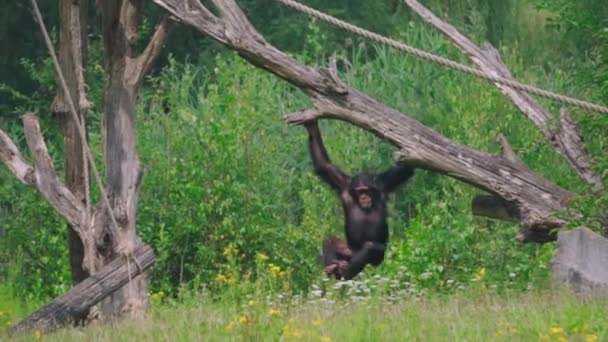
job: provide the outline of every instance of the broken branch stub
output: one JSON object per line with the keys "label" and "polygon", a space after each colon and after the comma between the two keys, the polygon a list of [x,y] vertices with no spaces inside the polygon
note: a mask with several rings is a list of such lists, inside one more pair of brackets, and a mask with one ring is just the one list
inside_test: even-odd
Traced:
{"label": "broken branch stub", "polygon": [[[506,158],[471,149],[447,138],[411,118],[336,80],[334,73],[324,72],[301,63],[266,42],[247,20],[234,0],[213,0],[220,17],[214,15],[198,1],[188,2],[177,0],[153,0],[180,21],[213,38],[239,53],[247,61],[268,71],[298,87],[312,99],[315,109],[293,114],[287,117],[287,121],[295,124],[318,118],[330,118],[343,120],[369,131],[400,149],[398,156],[402,161],[457,178],[500,197],[517,208],[519,222],[529,230],[550,231],[563,224],[563,220],[551,217],[554,213],[564,209],[564,204],[570,193],[518,164]],[[534,241],[536,235],[529,233],[527,241]]]}

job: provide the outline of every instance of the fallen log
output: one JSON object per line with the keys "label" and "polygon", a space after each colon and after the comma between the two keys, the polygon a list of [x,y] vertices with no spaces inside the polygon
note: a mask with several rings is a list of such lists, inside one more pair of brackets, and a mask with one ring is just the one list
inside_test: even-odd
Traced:
{"label": "fallen log", "polygon": [[129,259],[117,258],[105,266],[98,272],[90,276],[75,286],[65,294],[55,299],[14,326],[10,330],[10,334],[22,333],[28,331],[36,330],[42,332],[48,331],[76,320],[89,310],[89,308],[125,285],[132,279],[153,265],[155,256],[152,248],[146,244],[140,242],[136,247],[133,254]]}

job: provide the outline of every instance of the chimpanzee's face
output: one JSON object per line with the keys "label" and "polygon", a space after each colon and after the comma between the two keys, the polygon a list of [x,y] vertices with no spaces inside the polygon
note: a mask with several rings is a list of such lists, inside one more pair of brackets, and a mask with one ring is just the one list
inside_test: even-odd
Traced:
{"label": "chimpanzee's face", "polygon": [[351,184],[351,195],[357,204],[361,209],[367,210],[371,210],[376,205],[379,198],[378,190],[376,189],[373,177],[367,176],[359,176],[354,178]]}
{"label": "chimpanzee's face", "polygon": [[373,200],[370,194],[368,189],[359,189],[356,191],[357,195],[357,201],[359,206],[364,209],[370,209],[373,205]]}

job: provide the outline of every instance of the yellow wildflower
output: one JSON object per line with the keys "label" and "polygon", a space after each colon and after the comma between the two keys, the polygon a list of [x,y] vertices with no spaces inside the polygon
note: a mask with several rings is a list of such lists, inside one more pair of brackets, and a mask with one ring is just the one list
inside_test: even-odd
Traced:
{"label": "yellow wildflower", "polygon": [[479,271],[475,273],[472,279],[473,281],[478,282],[482,281],[485,277],[486,273],[486,269],[483,267],[479,269]]}
{"label": "yellow wildflower", "polygon": [[315,320],[312,323],[312,325],[316,327],[320,327],[322,325],[322,321],[319,319]]}
{"label": "yellow wildflower", "polygon": [[285,326],[283,330],[283,336],[287,338],[299,338],[303,337],[304,333],[302,330],[288,326]]}
{"label": "yellow wildflower", "polygon": [[42,334],[40,330],[36,330],[34,334],[34,335],[36,339],[40,339],[42,335]]}
{"label": "yellow wildflower", "polygon": [[233,328],[235,323],[233,322],[231,322],[227,324],[224,329],[225,329],[226,332],[232,332]]}
{"label": "yellow wildflower", "polygon": [[230,257],[234,256],[238,254],[238,251],[233,246],[229,246],[225,248],[222,254],[226,257]]}
{"label": "yellow wildflower", "polygon": [[596,335],[590,334],[586,334],[585,337],[585,342],[596,342],[598,341],[598,337]]}
{"label": "yellow wildflower", "polygon": [[246,324],[250,323],[250,320],[248,316],[246,315],[241,315],[238,320],[240,321],[238,322],[242,324]]}
{"label": "yellow wildflower", "polygon": [[224,275],[221,273],[220,273],[216,276],[215,281],[218,283],[223,284],[228,282],[228,278]]}
{"label": "yellow wildflower", "polygon": [[165,294],[163,291],[161,291],[156,293],[152,292],[149,293],[148,296],[152,302],[156,302],[162,300]]}
{"label": "yellow wildflower", "polygon": [[564,329],[560,327],[551,327],[549,330],[550,335],[554,337],[562,336],[564,333]]}
{"label": "yellow wildflower", "polygon": [[269,271],[272,275],[277,276],[279,276],[281,272],[281,270],[280,266],[270,263],[268,266]]}
{"label": "yellow wildflower", "polygon": [[322,336],[320,339],[321,342],[330,342],[333,340],[328,336]]}
{"label": "yellow wildflower", "polygon": [[551,340],[551,338],[547,335],[542,335],[540,341],[543,342],[550,342]]}
{"label": "yellow wildflower", "polygon": [[278,309],[270,308],[269,313],[269,315],[274,317],[276,316],[280,316],[281,314],[280,310]]}
{"label": "yellow wildflower", "polygon": [[259,263],[263,263],[268,260],[268,256],[262,253],[258,253],[256,256],[256,261]]}
{"label": "yellow wildflower", "polygon": [[255,303],[255,301],[253,300],[249,300],[247,304],[250,306],[253,306]]}

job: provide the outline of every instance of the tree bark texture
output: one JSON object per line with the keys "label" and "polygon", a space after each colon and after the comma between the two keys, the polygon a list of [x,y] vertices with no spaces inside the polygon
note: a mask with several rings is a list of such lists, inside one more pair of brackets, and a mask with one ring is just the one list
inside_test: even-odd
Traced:
{"label": "tree bark texture", "polygon": [[[171,23],[165,16],[161,21],[148,45],[139,56],[136,51],[137,35],[137,23],[141,8],[141,0],[109,0],[98,3],[102,14],[102,28],[105,56],[106,83],[105,88],[103,127],[106,188],[109,201],[118,224],[118,228],[111,226],[111,220],[105,217],[97,221],[99,226],[95,230],[104,234],[97,240],[105,243],[99,254],[103,265],[118,255],[131,255],[139,241],[136,232],[136,213],[140,182],[143,172],[137,153],[136,144],[136,98],[141,81],[155,60],[166,40]],[[142,273],[129,286],[118,290],[102,302],[101,312],[104,317],[116,317],[125,313],[134,318],[143,318],[147,304],[147,275]],[[105,209],[102,215],[108,215]]]}
{"label": "tree bark texture", "polygon": [[11,328],[10,333],[16,334],[32,330],[38,330],[42,332],[46,332],[55,328],[72,322],[79,319],[88,312],[91,307],[107,296],[123,286],[129,286],[129,281],[152,266],[154,261],[154,254],[152,248],[142,243],[136,246],[132,259],[118,258],[109,263],[96,273],[82,281],[65,294],[55,299]]}
{"label": "tree bark texture", "polygon": [[[65,77],[69,94],[75,105],[79,120],[73,120],[68,103],[68,95],[62,90],[58,91],[53,108],[60,118],[65,136],[66,174],[66,184],[62,182],[57,175],[42,136],[38,120],[34,113],[28,113],[23,118],[27,143],[32,155],[33,164],[25,160],[14,143],[4,131],[0,130],[0,159],[20,181],[38,190],[58,213],[64,217],[70,226],[70,247],[75,283],[87,274],[94,275],[110,262],[120,257],[130,258],[141,243],[136,234],[136,218],[137,200],[142,172],[135,145],[135,104],[140,83],[157,58],[167,38],[172,23],[167,16],[162,18],[146,48],[138,55],[135,48],[137,37],[137,22],[142,2],[137,0],[111,0],[96,2],[102,14],[106,77],[103,126],[106,188],[109,203],[117,221],[115,225],[104,202],[87,212],[84,191],[83,143],[78,133],[79,121],[83,124],[89,104],[86,97],[84,72],[86,45],[86,1],[60,1],[62,17],[60,35],[60,68]],[[143,273],[132,280],[129,285],[119,289],[101,303],[99,312],[104,320],[121,317],[143,318],[147,304],[147,275]]]}
{"label": "tree bark texture", "polygon": [[164,8],[177,20],[220,42],[239,53],[242,57],[254,65],[264,69],[300,88],[313,102],[315,108],[288,116],[287,122],[295,124],[320,118],[332,118],[346,121],[371,132],[399,148],[397,158],[404,162],[451,176],[476,186],[506,201],[511,206],[509,210],[522,225],[521,240],[543,242],[555,239],[554,229],[566,223],[564,219],[554,217],[555,213],[565,209],[570,193],[508,158],[471,149],[447,138],[407,116],[346,85],[340,80],[334,62],[327,68],[317,69],[304,65],[269,44],[253,27],[233,0],[213,0],[216,11],[212,12],[198,1],[153,0]]}
{"label": "tree bark texture", "polygon": [[[88,0],[59,0],[60,11],[59,63],[76,109],[80,122],[76,122],[71,113],[67,98],[58,80],[57,94],[53,106],[53,112],[57,115],[61,125],[64,137],[64,149],[65,185],[84,205],[87,201],[85,187],[85,156],[82,142],[78,132],[78,124],[86,125],[86,118],[89,105],[86,95],[86,83],[85,79],[87,44],[87,22]],[[67,232],[72,280],[74,285],[87,278],[89,273],[84,267],[84,246],[74,227],[67,225]]]}
{"label": "tree bark texture", "polygon": [[[546,140],[559,154],[563,156],[580,177],[597,191],[603,188],[600,177],[593,172],[589,158],[585,152],[583,143],[575,123],[570,114],[564,108],[560,113],[559,124],[555,124],[557,118],[546,110],[530,96],[523,92],[498,83],[494,83],[502,93],[541,130]],[[497,50],[488,43],[481,48],[477,46],[453,26],[437,17],[428,9],[415,0],[403,0],[407,5],[427,23],[445,35],[467,56],[483,71],[489,74],[512,79],[512,75],[501,59]]]}

